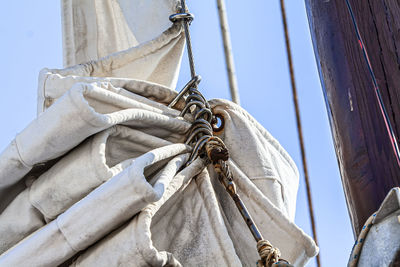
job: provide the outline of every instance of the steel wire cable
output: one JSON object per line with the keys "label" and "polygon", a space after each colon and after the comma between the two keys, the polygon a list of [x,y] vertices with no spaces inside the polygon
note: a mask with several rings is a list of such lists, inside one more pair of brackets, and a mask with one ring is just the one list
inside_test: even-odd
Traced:
{"label": "steel wire cable", "polygon": [[264,240],[241,198],[237,193],[235,184],[228,164],[229,154],[228,150],[223,141],[218,137],[213,135],[213,125],[216,125],[217,118],[213,114],[211,108],[208,102],[197,88],[200,81],[200,76],[196,75],[189,31],[189,25],[194,16],[187,12],[185,0],[181,0],[181,13],[175,14],[170,16],[171,22],[177,22],[181,21],[185,30],[188,54],[192,78],[171,102],[168,106],[172,108],[177,103],[179,99],[186,95],[185,106],[181,111],[180,116],[184,117],[186,113],[191,113],[195,119],[190,129],[186,143],[194,148],[193,149],[188,161],[184,166],[188,165],[200,156],[206,160],[207,164],[212,164],[219,180],[231,197],[254,238],[257,243],[257,250],[261,259],[257,262],[257,266],[269,267],[275,264],[286,264],[286,266],[292,266],[286,261],[280,258],[280,251],[271,244],[268,240]]}
{"label": "steel wire cable", "polygon": [[[286,12],[284,0],[280,0],[280,4],[282,17],[282,21],[284,29],[285,42],[286,48],[289,71],[292,91],[293,101],[295,109],[296,121],[298,136],[300,147],[304,178],[306,186],[307,200],[308,201],[309,213],[314,240],[318,246],[318,240],[317,236],[315,216],[314,213],[312,196],[311,191],[311,187],[308,170],[307,163],[302,126],[300,114],[300,110],[298,100],[296,83],[295,82],[294,66],[292,56],[289,34]],[[320,256],[320,252],[316,257],[317,265],[321,267]]]}

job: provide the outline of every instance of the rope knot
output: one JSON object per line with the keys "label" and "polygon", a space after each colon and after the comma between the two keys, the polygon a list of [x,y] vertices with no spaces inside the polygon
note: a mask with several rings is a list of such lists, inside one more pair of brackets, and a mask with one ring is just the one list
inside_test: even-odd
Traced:
{"label": "rope knot", "polygon": [[278,262],[281,254],[278,248],[273,247],[271,243],[267,240],[259,240],[257,244],[257,249],[261,259],[258,263],[258,266],[266,266],[268,267],[277,262]]}
{"label": "rope knot", "polygon": [[207,141],[205,148],[207,155],[211,162],[214,164],[221,160],[226,162],[229,158],[229,152],[223,141],[218,137],[216,136],[211,136]]}

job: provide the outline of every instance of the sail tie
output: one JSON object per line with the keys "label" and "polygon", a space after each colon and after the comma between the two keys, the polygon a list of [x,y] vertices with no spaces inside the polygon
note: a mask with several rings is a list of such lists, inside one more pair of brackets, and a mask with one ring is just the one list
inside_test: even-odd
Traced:
{"label": "sail tie", "polygon": [[172,108],[182,97],[186,96],[185,105],[180,114],[182,117],[189,112],[194,116],[194,120],[185,143],[193,147],[192,152],[185,166],[187,166],[200,156],[213,165],[219,180],[233,200],[254,238],[257,243],[257,248],[261,259],[257,262],[257,266],[269,267],[275,264],[283,264],[290,266],[287,261],[279,259],[280,255],[279,250],[271,245],[271,243],[263,238],[255,223],[237,192],[233,177],[228,164],[229,154],[228,148],[220,138],[214,135],[214,130],[220,131],[223,127],[223,118],[219,117],[221,120],[221,126],[216,126],[218,119],[214,115],[208,102],[197,88],[201,79],[200,76],[196,75],[190,37],[189,26],[194,17],[193,15],[187,12],[185,0],[181,0],[181,12],[170,16],[170,20],[174,23],[182,22],[185,32],[187,49],[192,80],[191,79],[171,102],[168,106]]}
{"label": "sail tie", "polygon": [[272,246],[270,242],[266,240],[260,240],[257,244],[257,248],[261,259],[265,259],[265,262],[269,263],[271,265],[274,263],[279,261],[280,253],[279,249]]}

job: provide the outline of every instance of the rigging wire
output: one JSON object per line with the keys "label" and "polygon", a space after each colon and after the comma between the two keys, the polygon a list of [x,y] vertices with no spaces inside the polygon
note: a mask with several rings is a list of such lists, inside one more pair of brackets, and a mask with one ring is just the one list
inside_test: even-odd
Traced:
{"label": "rigging wire", "polygon": [[363,56],[369,71],[370,76],[371,76],[374,88],[375,93],[379,106],[386,128],[393,150],[394,154],[395,154],[398,166],[400,167],[400,152],[398,142],[388,115],[376,78],[367,52],[359,30],[359,28],[356,20],[349,0],[345,0],[349,13],[351,17],[360,48],[362,50]]}
{"label": "rigging wire", "polygon": [[[284,29],[285,42],[286,46],[287,57],[289,69],[291,85],[296,117],[297,128],[301,154],[304,176],[306,187],[308,204],[309,208],[309,214],[312,228],[313,238],[318,246],[315,218],[314,214],[312,197],[311,192],[311,188],[308,171],[307,164],[305,149],[302,127],[300,115],[299,102],[298,104],[297,90],[295,80],[294,69],[290,41],[289,37],[287,19],[285,7],[284,0],[280,0],[280,4],[282,17],[282,21]],[[317,265],[321,267],[320,258],[320,253],[316,257]]]}
{"label": "rigging wire", "polygon": [[217,0],[217,4],[221,31],[226,65],[229,83],[231,96],[232,101],[240,106],[240,101],[238,88],[234,62],[231,43],[229,26],[228,21],[225,3],[225,0]]}
{"label": "rigging wire", "polygon": [[187,10],[185,0],[181,0],[181,13],[174,14],[169,17],[172,22],[182,22],[185,29],[185,33],[192,78],[177,95],[168,106],[172,107],[179,99],[188,94],[185,100],[186,104],[179,116],[184,117],[187,112],[193,114],[194,119],[185,144],[193,147],[192,152],[185,166],[191,164],[196,158],[201,157],[207,165],[212,164],[219,180],[233,200],[249,230],[257,243],[257,248],[260,258],[257,262],[257,266],[262,267],[270,267],[274,265],[280,266],[284,264],[289,267],[293,266],[285,260],[280,258],[281,253],[278,248],[274,247],[269,241],[264,239],[262,235],[237,192],[235,183],[228,163],[229,157],[229,152],[223,141],[213,133],[221,128],[216,126],[217,116],[214,115],[208,102],[197,88],[200,78],[196,75],[194,67],[194,60],[192,52],[189,31],[189,26],[194,17]]}
{"label": "rigging wire", "polygon": [[[189,29],[189,25],[193,19],[193,16],[192,16],[187,19],[183,20],[184,32],[185,30],[186,46],[188,55],[189,63],[191,74],[192,79],[194,79],[196,75],[195,67],[194,63],[194,59],[192,49],[190,33]],[[185,0],[181,0],[181,14],[186,14],[189,16],[192,14],[186,13],[187,11]]]}

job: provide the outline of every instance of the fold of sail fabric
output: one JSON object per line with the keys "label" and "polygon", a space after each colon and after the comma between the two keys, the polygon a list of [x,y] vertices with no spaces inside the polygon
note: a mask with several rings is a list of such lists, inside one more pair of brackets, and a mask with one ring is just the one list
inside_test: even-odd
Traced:
{"label": "fold of sail fabric", "polygon": [[[74,149],[47,171],[38,178],[22,193],[11,202],[4,212],[0,214],[0,236],[2,236],[2,243],[0,243],[0,253],[6,250],[26,236],[55,218],[104,182],[122,171],[135,158],[153,149],[171,144],[173,144],[169,141],[128,127],[116,125],[90,138]],[[16,215],[15,210],[19,210],[21,212]],[[86,174],[82,180],[82,173]]]}
{"label": "fold of sail fabric", "polygon": [[[50,168],[33,181],[7,208],[1,215],[0,219],[15,216],[22,210],[27,214],[23,223],[28,230],[19,235],[23,240],[16,244],[19,240],[9,242],[8,247],[14,246],[0,256],[0,266],[53,266],[65,262],[79,252],[84,251],[72,263],[81,266],[107,266],[122,263],[136,265],[197,265],[209,260],[207,266],[253,264],[258,258],[254,242],[232,201],[219,183],[212,169],[205,169],[201,159],[178,172],[190,149],[182,143],[190,125],[190,117],[185,120],[176,118],[178,112],[151,100],[152,106],[133,100],[142,96],[121,89],[117,90],[109,83],[98,83],[77,83],[42,114],[37,120],[49,114],[56,114],[59,107],[65,116],[57,118],[65,128],[71,128],[77,119],[70,119],[69,112],[77,116],[75,106],[63,104],[66,100],[75,99],[83,114],[91,108],[92,115],[86,120],[92,123],[100,116],[112,117],[110,125],[118,122],[124,126],[98,127],[95,134],[64,155]],[[317,252],[312,240],[293,224],[295,197],[290,195],[297,187],[298,173],[291,159],[275,140],[248,114],[235,104],[222,100],[214,100],[210,102],[214,112],[223,114],[227,124],[220,135],[231,147],[230,163],[239,191],[263,234],[281,249],[284,257],[295,263],[303,264]],[[87,165],[94,164],[86,170],[79,170],[78,160],[84,160]],[[151,83],[142,89],[147,95],[156,85]],[[52,136],[63,140],[64,131],[58,131]],[[26,208],[22,209],[12,206],[15,202]],[[164,95],[175,96],[170,89]],[[91,168],[97,168],[90,174],[85,174]],[[115,138],[107,143],[107,135]],[[83,87],[89,92],[83,97]],[[164,89],[161,85],[154,93]],[[164,164],[154,164],[165,159]],[[116,165],[114,172],[109,171]],[[13,228],[13,224],[9,223],[8,227]]]}
{"label": "fold of sail fabric", "polygon": [[[178,94],[174,89],[184,43],[181,27],[169,24],[168,16],[176,11],[177,1],[157,0],[81,0],[63,1],[64,49],[67,64],[84,63],[59,70],[45,69],[40,73],[38,91],[38,117],[21,132],[0,155],[0,266],[148,266],[253,266],[259,258],[255,242],[234,203],[220,183],[212,167],[207,167],[201,157],[185,167],[191,148],[183,144],[193,121],[192,115],[178,116],[184,104],[183,99],[172,109],[165,106]],[[223,129],[218,134],[230,150],[229,164],[238,190],[264,237],[282,251],[282,257],[299,266],[303,265],[319,251],[313,240],[293,223],[298,183],[298,171],[290,157],[275,139],[252,117],[243,109],[229,101],[216,99],[209,101],[213,112],[223,117],[225,122]],[[154,18],[147,17],[139,12],[154,9]]]}
{"label": "fold of sail fabric", "polygon": [[[169,20],[170,15],[178,12],[178,6],[179,0],[62,0],[64,67],[99,59],[120,51],[127,50],[118,57],[114,57],[112,62],[115,66],[110,66],[111,61],[105,59],[99,62],[104,68],[112,68],[112,73],[104,71],[103,75],[108,76],[140,79],[165,85],[175,89],[183,50],[184,40],[181,27],[173,26]],[[130,47],[144,46],[142,49],[130,51]],[[85,66],[83,71],[90,71],[90,66]],[[123,60],[123,66],[119,66]],[[86,76],[86,72],[80,76]],[[131,60],[121,59],[123,57]],[[160,35],[161,31],[165,33]]]}

